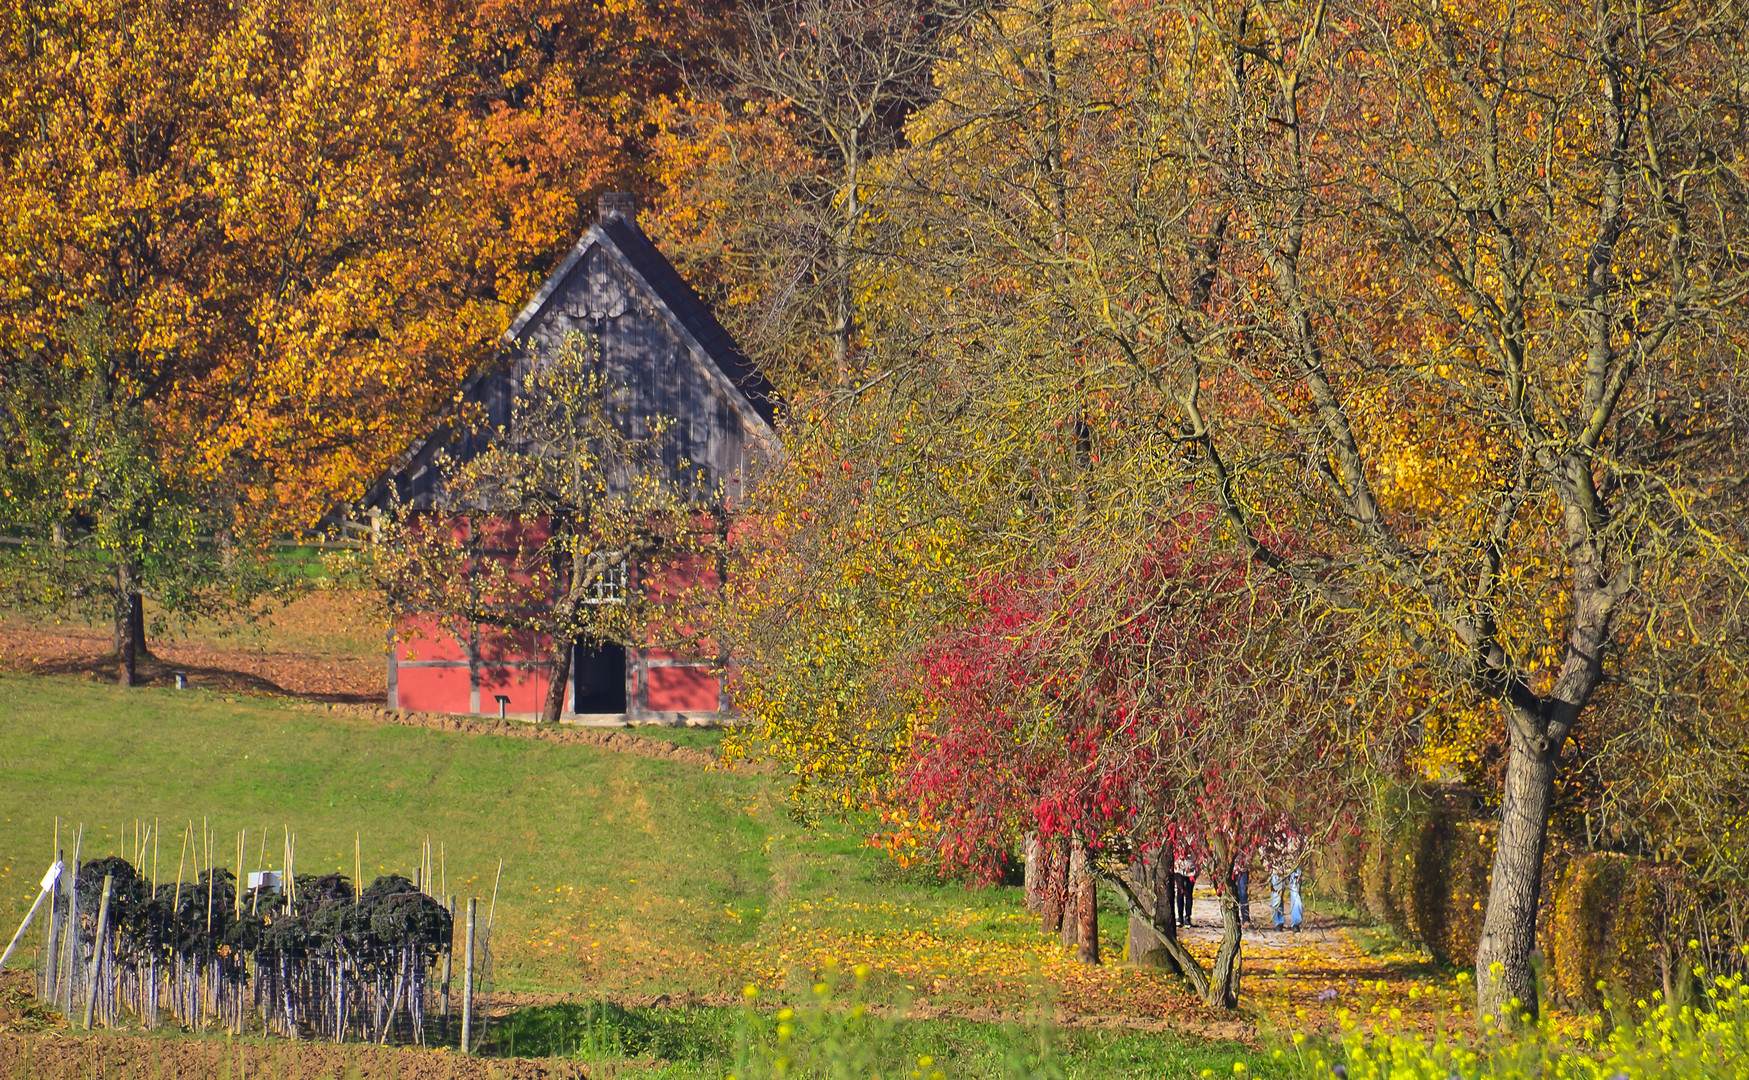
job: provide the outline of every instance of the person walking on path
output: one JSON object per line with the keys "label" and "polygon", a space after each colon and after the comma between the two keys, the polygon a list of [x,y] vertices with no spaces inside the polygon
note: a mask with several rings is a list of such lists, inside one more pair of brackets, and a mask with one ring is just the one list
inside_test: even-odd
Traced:
{"label": "person walking on path", "polygon": [[1174,864],[1174,875],[1176,914],[1178,925],[1185,927],[1192,926],[1193,893],[1198,867],[1196,856],[1196,839],[1194,835],[1186,841],[1186,846],[1178,850]]}
{"label": "person walking on path", "polygon": [[1232,880],[1233,894],[1238,907],[1242,924],[1246,929],[1254,929],[1248,894],[1249,868],[1248,859],[1243,859],[1236,862],[1233,868]]}
{"label": "person walking on path", "polygon": [[[1290,827],[1284,824],[1264,849],[1264,863],[1270,874],[1272,919],[1275,928],[1299,932],[1303,919],[1303,908],[1300,890],[1301,876],[1301,861],[1304,851],[1304,839]],[[1287,903],[1284,911],[1284,892]]]}

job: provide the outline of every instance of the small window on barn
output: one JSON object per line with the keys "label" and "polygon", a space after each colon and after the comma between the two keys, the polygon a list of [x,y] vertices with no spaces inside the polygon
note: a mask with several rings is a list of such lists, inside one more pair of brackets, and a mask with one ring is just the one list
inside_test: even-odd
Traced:
{"label": "small window on barn", "polygon": [[585,604],[619,604],[625,601],[628,583],[628,565],[621,551],[596,552],[592,556],[596,564],[596,574],[589,584]]}

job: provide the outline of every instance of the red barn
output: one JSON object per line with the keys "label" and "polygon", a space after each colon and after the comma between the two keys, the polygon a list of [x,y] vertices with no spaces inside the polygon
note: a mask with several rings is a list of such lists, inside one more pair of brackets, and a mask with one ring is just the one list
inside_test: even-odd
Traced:
{"label": "red barn", "polygon": [[[629,395],[626,401],[633,424],[658,416],[672,420],[662,456],[703,469],[707,483],[732,504],[758,461],[780,452],[774,426],[779,397],[714,316],[638,226],[631,195],[603,195],[597,220],[510,325],[494,361],[464,386],[461,400],[484,411],[487,432],[508,425],[516,395],[530,371],[547,362],[568,334],[582,331],[599,342],[603,372]],[[390,708],[496,715],[503,694],[510,714],[538,714],[549,690],[551,647],[545,639],[480,625],[461,633],[441,628],[435,620],[412,613],[402,616],[388,660],[387,701]],[[597,645],[575,642],[564,719],[673,722],[715,720],[728,708],[716,659],[647,646]],[[438,485],[434,462],[440,450],[465,461],[488,436],[443,428],[412,448],[401,466],[367,497],[366,506],[385,506],[395,495],[405,508],[430,509]],[[602,588],[663,588],[662,581],[639,581],[636,565]]]}

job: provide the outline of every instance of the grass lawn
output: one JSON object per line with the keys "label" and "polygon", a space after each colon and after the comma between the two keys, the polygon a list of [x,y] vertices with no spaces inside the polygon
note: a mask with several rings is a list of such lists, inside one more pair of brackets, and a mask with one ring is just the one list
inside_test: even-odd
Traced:
{"label": "grass lawn", "polygon": [[[527,1010],[515,1023],[531,1053],[563,1049],[538,1031],[589,1000],[607,998],[635,1008],[638,995],[692,995],[727,1006],[749,981],[767,988],[764,1000],[803,997],[828,960],[874,967],[867,993],[876,1000],[905,1002],[924,1015],[949,1008],[962,1019],[911,1022],[885,1043],[914,1050],[936,1037],[973,1061],[1007,1045],[991,1022],[1047,1000],[1068,1013],[1191,1018],[1198,1013],[1177,981],[1114,964],[1088,971],[1037,930],[1014,889],[977,890],[899,875],[846,824],[797,824],[784,810],[781,778],[715,770],[579,746],[425,730],[302,710],[287,702],[153,688],[126,691],[81,679],[14,674],[0,676],[0,915],[15,927],[49,858],[54,819],[85,823],[85,855],[132,854],[134,821],[162,822],[157,875],[173,880],[185,827],[211,823],[221,865],[234,862],[238,830],[247,829],[249,870],[267,837],[267,864],[278,867],[284,828],[296,832],[298,872],[352,871],[354,836],[361,840],[366,874],[412,871],[426,836],[446,850],[448,891],[489,902],[499,858],[504,866],[497,906],[494,992]],[[1231,1062],[1232,1049],[1171,1036],[1076,1031],[1076,1059],[1133,1058],[1137,1075],[1172,1075],[1160,1053],[1201,1062]],[[699,1061],[741,1021],[738,1007],[649,1011],[659,1022],[700,1024]],[[1109,956],[1121,954],[1122,917],[1114,910],[1103,914],[1102,937]],[[639,734],[710,745],[717,733],[640,729]]]}
{"label": "grass lawn", "polygon": [[947,1017],[919,1021],[870,1016],[858,1022],[841,1012],[804,1012],[794,1023],[797,1032],[787,1044],[780,1043],[775,1031],[781,1014],[722,1007],[663,1009],[596,1003],[536,1007],[519,1011],[495,1032],[500,1052],[592,1062],[635,1060],[661,1063],[652,1070],[673,1077],[716,1075],[740,1056],[738,1073],[750,1080],[775,1075],[773,1056],[788,1056],[797,1070],[818,1067],[818,1075],[902,1077],[938,1071],[947,1077],[1064,1078],[1190,1078],[1209,1070],[1232,1077],[1232,1063],[1243,1058],[1261,1077],[1275,1075],[1274,1062],[1241,1046],[1170,1032],[1054,1028],[1035,1022],[999,1024]]}

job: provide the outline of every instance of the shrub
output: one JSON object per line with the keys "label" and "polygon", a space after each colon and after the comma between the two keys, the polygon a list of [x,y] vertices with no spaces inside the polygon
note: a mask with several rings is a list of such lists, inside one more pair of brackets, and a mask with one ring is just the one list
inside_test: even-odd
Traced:
{"label": "shrub", "polygon": [[1432,802],[1422,790],[1399,788],[1387,792],[1376,807],[1368,836],[1362,887],[1365,910],[1405,937],[1418,937],[1414,923],[1417,870],[1427,859],[1426,846],[1432,818]]}
{"label": "shrub", "polygon": [[[1598,984],[1623,983],[1622,974],[1604,953],[1618,951],[1610,933],[1617,920],[1611,901],[1622,902],[1624,889],[1629,880],[1629,862],[1625,857],[1607,854],[1582,855],[1571,860],[1557,887],[1552,920],[1544,941],[1553,991],[1571,1004],[1594,1011],[1601,1007],[1602,993]],[[1638,985],[1622,986],[1630,993],[1640,991]],[[1634,919],[1621,919],[1630,925]]]}
{"label": "shrub", "polygon": [[1483,910],[1488,894],[1496,830],[1495,823],[1463,819],[1444,807],[1433,812],[1417,866],[1414,888],[1415,905],[1411,931],[1440,962],[1465,964],[1472,963],[1480,938]]}
{"label": "shrub", "polygon": [[[1393,788],[1382,797],[1363,835],[1343,840],[1323,880],[1335,875],[1340,889],[1367,912],[1403,936],[1422,943],[1440,962],[1466,963],[1475,954],[1491,868],[1495,823],[1472,818],[1473,808],[1460,793],[1435,787]],[[1352,873],[1355,884],[1350,888],[1343,879]]]}

